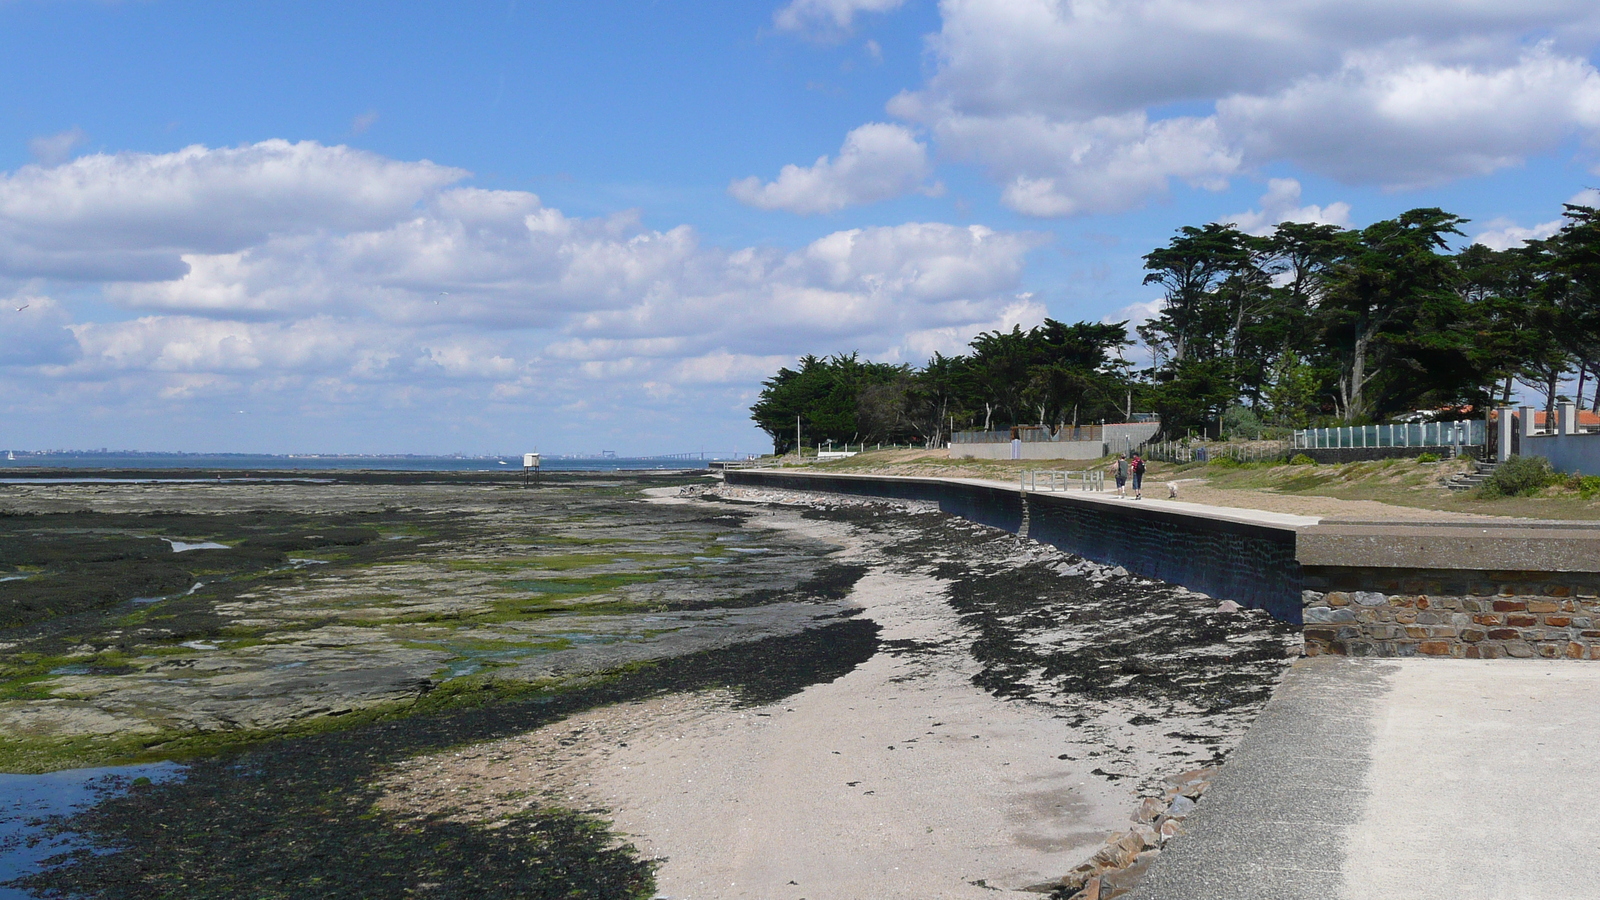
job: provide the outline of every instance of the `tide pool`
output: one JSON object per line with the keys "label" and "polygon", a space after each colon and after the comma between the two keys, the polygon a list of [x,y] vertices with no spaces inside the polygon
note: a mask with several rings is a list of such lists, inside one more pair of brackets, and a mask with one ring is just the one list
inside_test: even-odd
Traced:
{"label": "tide pool", "polygon": [[154,782],[170,781],[182,777],[183,767],[173,762],[144,765],[67,770],[38,775],[0,774],[0,900],[36,900],[35,894],[8,885],[12,880],[37,872],[45,859],[71,850],[75,842],[69,837],[43,838],[42,820],[50,816],[68,814],[90,806],[108,794],[127,790],[136,778],[147,778]]}

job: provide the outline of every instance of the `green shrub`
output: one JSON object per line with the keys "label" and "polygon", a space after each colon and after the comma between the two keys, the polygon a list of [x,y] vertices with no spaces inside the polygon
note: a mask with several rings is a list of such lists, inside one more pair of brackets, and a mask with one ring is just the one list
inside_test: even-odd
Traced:
{"label": "green shrub", "polygon": [[1565,479],[1564,487],[1568,490],[1579,494],[1582,499],[1589,500],[1600,494],[1600,476],[1588,475],[1568,474]]}
{"label": "green shrub", "polygon": [[1424,452],[1416,457],[1417,462],[1422,463],[1438,463],[1441,459],[1440,455],[1430,452]]}
{"label": "green shrub", "polygon": [[1242,467],[1243,463],[1233,457],[1224,455],[1221,455],[1210,458],[1209,465],[1220,468],[1229,469],[1233,469]]}
{"label": "green shrub", "polygon": [[1295,455],[1289,460],[1289,464],[1297,466],[1311,465],[1315,465],[1315,460],[1305,454],[1301,453]]}
{"label": "green shrub", "polygon": [[1479,488],[1481,496],[1488,498],[1507,496],[1530,496],[1561,479],[1552,470],[1548,461],[1540,457],[1513,456],[1499,465],[1487,481]]}
{"label": "green shrub", "polygon": [[1253,410],[1242,406],[1234,406],[1227,409],[1222,416],[1221,429],[1224,436],[1234,439],[1260,440],[1263,429],[1263,424]]}

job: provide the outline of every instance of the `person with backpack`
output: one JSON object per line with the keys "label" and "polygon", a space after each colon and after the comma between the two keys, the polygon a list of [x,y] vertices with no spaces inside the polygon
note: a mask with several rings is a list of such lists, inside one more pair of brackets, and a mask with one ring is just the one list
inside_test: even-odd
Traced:
{"label": "person with backpack", "polygon": [[1130,469],[1132,477],[1132,485],[1134,493],[1134,497],[1137,501],[1142,499],[1142,480],[1145,470],[1145,462],[1138,453],[1134,453],[1131,459]]}

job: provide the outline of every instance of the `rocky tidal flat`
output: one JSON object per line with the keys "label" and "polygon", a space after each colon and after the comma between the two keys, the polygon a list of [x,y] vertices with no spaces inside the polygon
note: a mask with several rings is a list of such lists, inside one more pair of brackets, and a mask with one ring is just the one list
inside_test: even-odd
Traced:
{"label": "rocky tidal flat", "polygon": [[[876,896],[981,895],[992,885],[1049,889],[1172,789],[1163,780],[1225,758],[1298,648],[1296,633],[1252,612],[1220,612],[1212,599],[1119,572],[921,507],[793,495],[754,496],[693,476],[565,477],[536,490],[505,484],[434,482],[0,486],[0,656],[0,768],[13,772],[170,758],[183,762],[183,778],[110,792],[89,810],[47,822],[44,833],[75,836],[80,848],[17,884],[42,895],[230,897],[234,896],[619,897],[744,895],[710,883],[728,874],[759,896],[788,896],[775,864],[818,896],[867,886],[826,857],[831,833],[870,847],[853,829],[870,817],[884,836],[883,872],[905,863],[905,888]],[[754,865],[738,849],[759,848],[766,863]],[[994,806],[989,820],[961,810]]]}
{"label": "rocky tidal flat", "polygon": [[18,772],[174,753],[215,742],[295,730],[347,715],[412,705],[435,694],[537,683],[796,630],[841,610],[849,573],[825,573],[827,545],[775,536],[758,547],[742,546],[741,513],[646,505],[635,494],[655,481],[618,483],[578,478],[530,491],[507,485],[7,485],[0,497],[0,613],[0,747],[0,767]]}

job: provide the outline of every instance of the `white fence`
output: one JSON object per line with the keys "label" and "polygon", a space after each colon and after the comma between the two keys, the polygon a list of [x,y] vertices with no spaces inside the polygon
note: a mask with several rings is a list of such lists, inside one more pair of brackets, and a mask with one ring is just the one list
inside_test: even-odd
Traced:
{"label": "white fence", "polygon": [[1026,491],[1069,491],[1076,482],[1079,491],[1103,491],[1105,472],[1100,467],[1078,471],[1068,470],[1025,470],[1020,474],[1019,489]]}
{"label": "white fence", "polygon": [[1357,448],[1483,446],[1486,440],[1486,423],[1480,419],[1448,422],[1357,426],[1334,428],[1296,430],[1291,443],[1293,449],[1332,449]]}

